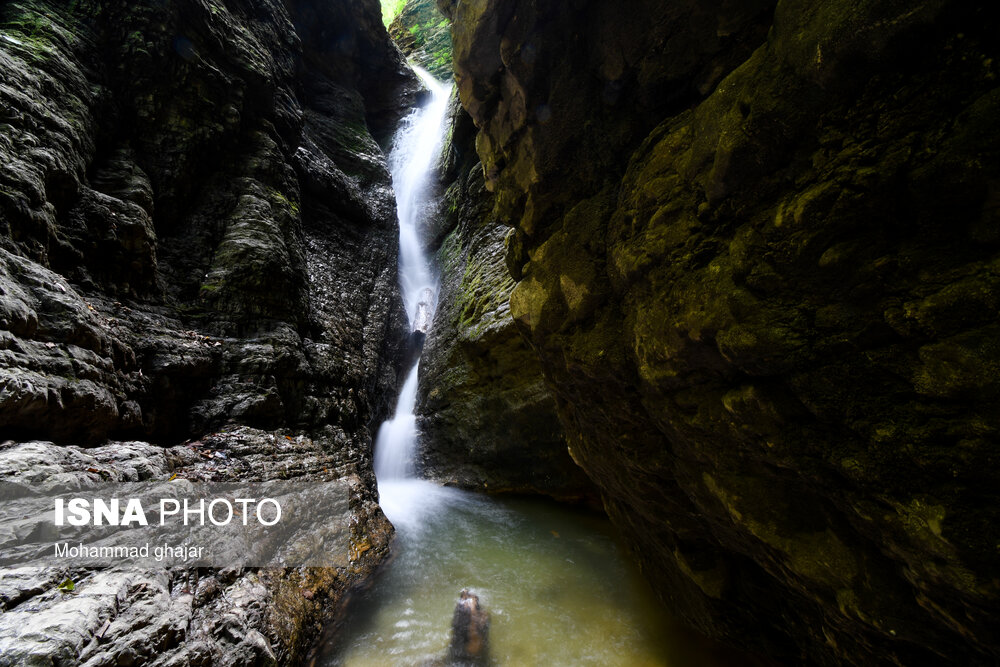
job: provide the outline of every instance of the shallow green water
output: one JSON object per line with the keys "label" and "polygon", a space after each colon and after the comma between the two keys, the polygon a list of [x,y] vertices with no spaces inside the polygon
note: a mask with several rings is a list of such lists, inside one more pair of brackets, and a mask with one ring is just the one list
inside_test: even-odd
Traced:
{"label": "shallow green water", "polygon": [[436,486],[424,481],[407,480],[380,484],[381,504],[398,531],[394,558],[372,588],[352,608],[335,654],[328,656],[324,664],[354,666],[413,665],[443,654],[449,642],[451,616],[460,590],[465,586],[477,593],[491,615],[490,656],[494,665],[653,665],[692,666],[737,664],[701,640],[676,628],[664,616],[616,543],[609,523],[602,517],[541,501],[517,499],[502,500]]}

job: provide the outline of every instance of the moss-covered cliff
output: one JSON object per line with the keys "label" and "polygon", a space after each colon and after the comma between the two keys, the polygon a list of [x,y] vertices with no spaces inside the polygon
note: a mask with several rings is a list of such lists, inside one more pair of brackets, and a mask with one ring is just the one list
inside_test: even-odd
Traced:
{"label": "moss-covered cliff", "polygon": [[451,130],[445,147],[441,179],[447,187],[426,231],[430,244],[437,249],[435,259],[440,275],[438,307],[424,346],[420,371],[419,420],[421,469],[425,475],[451,484],[493,492],[509,491],[546,494],[562,498],[591,498],[595,495],[590,482],[569,456],[565,436],[557,418],[553,396],[545,384],[538,359],[520,335],[510,315],[509,300],[514,284],[506,267],[504,239],[508,230],[491,214],[492,196],[486,191],[482,169],[474,150],[475,129],[469,116],[456,105],[451,116]]}
{"label": "moss-covered cliff", "polygon": [[462,102],[475,121],[487,188],[496,194],[494,216],[512,223],[506,256],[516,282],[510,312],[544,365],[575,458],[601,488],[609,514],[625,532],[649,579],[674,611],[708,634],[760,647],[787,660],[819,663],[992,664],[999,658],[996,446],[998,434],[997,198],[999,168],[997,15],[986,3],[857,1],[540,3],[529,0],[439,1],[453,22],[456,74]]}
{"label": "moss-covered cliff", "polygon": [[[57,447],[141,439],[155,475],[221,479],[301,475],[349,479],[360,547],[350,569],[319,578],[311,599],[297,599],[280,620],[265,613],[284,579],[249,572],[220,574],[207,594],[189,598],[183,573],[170,572],[141,584],[156,600],[179,600],[170,620],[134,594],[135,580],[101,577],[78,579],[80,598],[122,600],[90,615],[67,616],[73,598],[53,594],[50,572],[26,579],[0,573],[0,664],[78,658],[104,620],[114,621],[93,664],[133,664],[151,650],[166,664],[298,664],[323,615],[351,582],[368,574],[387,552],[391,529],[376,506],[370,435],[392,402],[405,330],[397,289],[395,208],[381,146],[414,98],[415,81],[387,36],[376,1],[173,0],[144,2],[18,0],[0,5],[0,436],[5,480],[40,479],[50,474],[82,475],[82,484],[97,484],[101,476],[74,469],[76,459]],[[197,437],[196,446],[226,453],[206,468],[187,459],[192,447],[161,449]],[[122,465],[113,454],[129,447],[112,444],[106,468]]]}
{"label": "moss-covered cliff", "polygon": [[433,0],[404,0],[389,27],[391,37],[412,62],[428,71],[438,79],[444,81],[450,81],[453,75],[452,66],[452,47],[449,21],[441,14]]}

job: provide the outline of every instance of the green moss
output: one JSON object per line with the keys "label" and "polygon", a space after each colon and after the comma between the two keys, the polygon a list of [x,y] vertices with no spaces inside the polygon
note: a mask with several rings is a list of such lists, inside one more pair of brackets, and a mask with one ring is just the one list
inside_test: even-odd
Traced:
{"label": "green moss", "polygon": [[52,34],[54,29],[51,19],[37,12],[17,6],[16,9],[22,9],[23,13],[0,26],[0,34],[3,34],[8,42],[24,47],[33,56],[47,57],[53,52],[52,41]]}
{"label": "green moss", "polygon": [[360,153],[369,153],[372,151],[373,141],[370,135],[367,125],[362,121],[348,121],[344,120],[336,125],[336,139],[340,145],[350,151]]}
{"label": "green moss", "polygon": [[273,203],[291,212],[292,216],[298,216],[300,212],[300,206],[299,202],[291,200],[282,193],[274,189],[268,189],[268,195],[272,202]]}

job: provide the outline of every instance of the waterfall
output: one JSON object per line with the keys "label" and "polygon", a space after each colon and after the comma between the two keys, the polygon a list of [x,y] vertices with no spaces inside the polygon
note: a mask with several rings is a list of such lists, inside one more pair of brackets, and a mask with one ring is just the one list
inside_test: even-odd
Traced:
{"label": "waterfall", "polygon": [[[431,93],[430,102],[410,115],[404,122],[389,157],[390,167],[397,204],[400,231],[399,250],[399,277],[403,300],[413,335],[422,336],[429,328],[436,304],[437,282],[420,241],[419,226],[430,203],[428,196],[432,171],[441,148],[451,86],[443,85],[420,67],[412,67]],[[374,466],[378,481],[407,479],[413,477],[416,434],[415,410],[419,359],[409,371],[400,393],[393,417],[382,424],[376,438]]]}

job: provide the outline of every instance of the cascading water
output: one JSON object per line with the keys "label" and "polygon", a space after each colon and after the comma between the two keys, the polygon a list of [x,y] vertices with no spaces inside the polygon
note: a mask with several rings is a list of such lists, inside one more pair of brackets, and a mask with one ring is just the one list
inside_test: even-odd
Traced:
{"label": "cascading water", "polygon": [[[324,667],[378,667],[423,664],[447,664],[443,656],[450,638],[450,621],[457,594],[464,587],[472,587],[492,614],[489,644],[490,663],[496,665],[727,665],[740,664],[714,658],[690,636],[663,632],[669,627],[612,537],[606,519],[538,501],[503,501],[414,478],[417,360],[403,384],[393,418],[382,425],[376,441],[375,464],[381,507],[397,530],[396,557],[353,608],[346,626],[323,660]],[[400,284],[415,338],[427,333],[436,303],[437,283],[419,241],[419,225],[428,205],[429,178],[441,143],[449,90],[421,70],[416,70],[433,94],[430,103],[411,116],[401,132],[390,158],[400,222]]]}
{"label": "cascading water", "polygon": [[[414,67],[416,73],[431,92],[430,102],[409,117],[398,135],[389,161],[397,203],[400,233],[399,252],[399,273],[402,296],[411,328],[415,335],[424,335],[430,324],[436,299],[437,285],[420,241],[419,226],[427,207],[430,177],[435,159],[439,154],[444,132],[444,120],[447,112],[450,87],[443,85],[422,69]],[[376,440],[374,468],[385,496],[384,481],[412,478],[416,433],[415,408],[419,360],[410,370],[401,390],[393,417],[381,426]]]}

